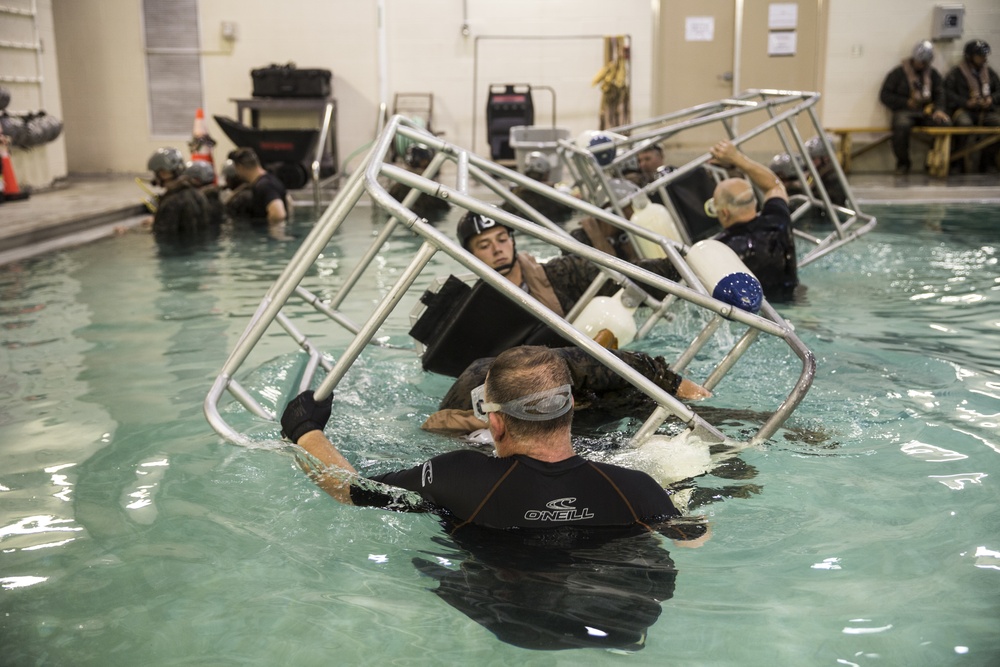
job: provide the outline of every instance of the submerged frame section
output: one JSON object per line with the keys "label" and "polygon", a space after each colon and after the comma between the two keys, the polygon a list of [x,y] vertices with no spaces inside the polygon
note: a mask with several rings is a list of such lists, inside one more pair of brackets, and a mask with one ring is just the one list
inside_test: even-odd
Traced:
{"label": "submerged frame section", "polygon": [[[252,351],[274,324],[284,330],[293,346],[307,355],[298,391],[317,385],[317,398],[329,395],[369,345],[378,345],[378,332],[437,253],[445,253],[506,298],[617,373],[655,403],[655,407],[631,439],[639,445],[671,417],[681,421],[690,433],[710,443],[732,442],[701,416],[570,324],[575,313],[609,280],[624,288],[641,291],[649,315],[638,331],[641,338],[679,302],[695,306],[708,314],[708,323],[670,367],[681,373],[711,339],[725,319],[746,327],[744,332],[700,383],[712,391],[761,334],[779,339],[802,366],[785,399],[772,410],[749,444],[761,443],[775,433],[805,396],[815,375],[815,358],[790,327],[765,300],[758,316],[715,299],[683,259],[687,246],[657,235],[616,214],[547,187],[546,195],[583,214],[606,220],[632,234],[659,244],[686,284],[674,282],[581,243],[512,194],[503,181],[529,185],[536,182],[430,134],[401,115],[392,118],[359,169],[353,173],[261,301],[205,398],[204,410],[209,423],[223,437],[238,444],[253,444],[225,420],[219,406],[227,394],[260,419],[272,421],[290,396],[278,400],[276,411],[262,405],[238,378]],[[463,209],[491,217],[517,231],[592,262],[602,273],[566,319],[559,317],[411,210],[414,200],[422,194],[443,199]],[[391,216],[330,298],[324,301],[301,285],[331,239],[366,194]],[[402,234],[423,240],[405,269],[377,302],[364,322],[354,322],[340,309],[388,241]],[[351,335],[340,357],[322,351],[284,309],[291,299],[299,299]],[[422,174],[412,173],[389,162],[392,144],[399,137],[426,145],[438,151]],[[468,193],[471,178],[516,207],[519,214],[510,213]],[[456,166],[454,189],[435,181],[447,160]],[[391,196],[382,181],[404,184],[412,189],[400,203]],[[645,283],[667,294],[658,301],[634,283]]]}

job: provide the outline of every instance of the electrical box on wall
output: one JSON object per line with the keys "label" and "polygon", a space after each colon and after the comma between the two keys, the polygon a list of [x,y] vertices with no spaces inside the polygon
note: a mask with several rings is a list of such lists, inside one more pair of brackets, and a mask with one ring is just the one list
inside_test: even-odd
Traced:
{"label": "electrical box on wall", "polygon": [[957,39],[961,37],[963,32],[964,16],[965,10],[964,5],[936,5],[933,10],[933,23],[931,33],[931,38],[935,40]]}

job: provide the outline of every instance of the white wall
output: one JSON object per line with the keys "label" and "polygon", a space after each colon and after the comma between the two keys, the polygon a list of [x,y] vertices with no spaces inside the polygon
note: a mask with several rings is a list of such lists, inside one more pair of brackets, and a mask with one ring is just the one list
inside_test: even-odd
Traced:
{"label": "white wall", "polygon": [[936,56],[933,64],[944,76],[961,58],[964,44],[971,39],[981,38],[990,43],[994,51],[991,64],[996,70],[1000,54],[1000,2],[996,0],[967,0],[957,3],[940,0],[830,0],[827,48],[823,124],[828,127],[888,126],[889,112],[879,103],[878,94],[885,75],[911,53],[913,46],[919,41],[930,37],[933,8],[937,5],[963,4],[966,8],[963,38],[935,44]]}
{"label": "white wall", "polygon": [[[37,26],[37,38],[42,45],[41,72],[34,51],[0,48],[0,73],[6,76],[30,79],[41,77],[43,83],[21,82],[0,82],[11,93],[11,101],[6,112],[18,115],[42,110],[58,119],[63,119],[55,38],[53,26],[52,0],[37,0],[34,20],[29,14],[0,14],[0,39],[20,44],[34,43],[36,38],[34,32]],[[18,183],[22,189],[48,185],[55,179],[65,176],[67,172],[67,155],[64,134],[54,141],[28,150],[11,149],[11,157]],[[4,7],[30,11],[32,5],[25,0],[5,0]]]}
{"label": "white wall", "polygon": [[[630,35],[632,44],[632,104],[634,120],[649,117],[653,21],[650,0],[505,0],[501,2],[467,0],[470,37],[461,36],[463,2],[459,0],[387,0],[387,16],[391,92],[434,92],[436,129],[444,129],[446,139],[468,147],[474,146],[479,154],[487,154],[485,112],[488,87],[491,83],[526,83],[553,88],[558,126],[571,130],[571,135],[597,127],[601,92],[590,83],[603,64],[603,35]],[[543,88],[533,93],[536,125],[551,124],[553,95]],[[472,134],[473,113],[476,117],[475,138]]]}
{"label": "white wall", "polygon": [[[560,127],[581,131],[596,126],[600,95],[589,83],[603,62],[602,35],[629,34],[633,41],[633,118],[648,116],[652,28],[650,0],[506,0],[500,3],[483,0],[384,0],[387,44],[386,87],[390,111],[395,92],[429,92],[434,94],[434,128],[450,141],[471,147],[473,118],[476,113],[476,149],[487,153],[485,119],[486,85],[496,82],[523,82],[554,87]],[[261,0],[201,0],[199,12],[206,117],[237,114],[231,99],[251,96],[250,70],[273,63],[295,62],[299,67],[329,68],[333,73],[334,96],[338,102],[340,158],[344,159],[374,138],[380,97],[377,0],[290,0],[284,4]],[[75,0],[56,3],[58,38],[74,56],[63,57],[62,85],[67,103],[70,169],[79,172],[142,172],[149,155],[160,145],[173,145],[183,150],[187,137],[154,137],[149,134],[139,0]],[[552,95],[541,89],[534,95],[537,123],[550,122]],[[209,131],[218,140],[217,159],[233,147],[211,120]],[[221,22],[236,21],[239,38],[232,44],[221,38]],[[471,32],[467,38],[461,34],[464,6]],[[589,39],[524,39],[588,35]],[[473,79],[478,78],[477,100],[473,95]]]}
{"label": "white wall", "polygon": [[[650,115],[653,72],[653,27],[657,0],[382,0],[387,41],[386,88],[390,105],[394,92],[433,92],[435,129],[448,140],[486,154],[484,110],[488,83],[524,82],[555,87],[559,125],[574,134],[597,125],[599,93],[589,82],[604,61],[601,39],[550,39],[556,37],[628,34],[632,39],[632,119],[640,120]],[[380,99],[378,48],[379,0],[201,0],[199,12],[206,115],[236,115],[231,99],[251,95],[250,69],[294,60],[301,67],[331,68],[339,112],[338,136],[342,161],[373,138]],[[139,0],[43,0],[42,7],[51,2],[59,60],[58,84],[62,94],[68,167],[71,172],[141,172],[154,149],[167,144],[184,149],[187,138],[150,136]],[[825,57],[823,121],[826,126],[885,125],[888,118],[876,99],[883,76],[929,31],[934,0],[829,0],[829,34]],[[955,62],[966,39],[982,37],[1000,50],[1000,1],[966,0],[966,31],[961,41],[940,45],[937,65],[943,70]],[[541,89],[535,93],[536,124],[550,121],[550,95]],[[232,44],[221,39],[221,21],[236,21],[239,38]],[[213,121],[209,130],[219,141],[217,160],[231,147]],[[466,17],[472,33],[464,38],[460,29]]]}

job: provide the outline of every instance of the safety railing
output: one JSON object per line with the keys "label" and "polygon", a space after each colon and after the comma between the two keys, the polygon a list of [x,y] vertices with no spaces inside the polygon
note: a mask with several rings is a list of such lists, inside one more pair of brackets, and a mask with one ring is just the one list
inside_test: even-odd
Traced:
{"label": "safety railing", "polygon": [[[252,444],[251,439],[229,424],[220,407],[228,395],[258,419],[272,420],[291,396],[264,398],[245,383],[255,375],[247,360],[268,331],[276,327],[286,331],[290,351],[300,350],[306,356],[298,390],[315,385],[318,398],[330,394],[368,347],[381,344],[379,332],[391,317],[404,317],[400,303],[439,252],[445,254],[496,291],[614,371],[656,404],[631,441],[641,443],[671,418],[681,421],[690,432],[709,442],[731,442],[715,426],[569,323],[548,309],[410,209],[420,194],[441,198],[462,209],[491,217],[525,237],[531,237],[593,263],[601,273],[581,303],[597,292],[597,285],[608,280],[634,291],[642,283],[667,295],[662,301],[644,293],[649,314],[639,333],[649,330],[670,313],[675,304],[689,304],[708,315],[708,322],[671,367],[676,371],[684,370],[696,355],[712,356],[707,344],[725,320],[746,330],[718,359],[702,384],[713,390],[762,334],[783,342],[786,354],[797,360],[800,369],[779,406],[761,411],[767,416],[749,443],[764,441],[778,430],[807,393],[815,373],[815,358],[790,327],[766,301],[757,316],[715,299],[685,260],[686,246],[659,236],[607,210],[545,186],[432,135],[401,116],[393,116],[360,167],[349,178],[263,298],[218,375],[203,405],[208,421],[217,432],[235,443]],[[610,222],[634,235],[659,243],[685,284],[675,282],[582,244],[511,192],[505,181],[534,189],[582,214]],[[302,284],[324,250],[365,194],[391,215],[345,277],[322,299]],[[360,300],[351,296],[390,240],[415,235],[422,243],[363,320],[356,321],[345,314],[345,303],[355,310]],[[387,161],[397,135],[430,147],[437,152],[423,174],[413,173]],[[516,212],[507,212],[469,191],[473,179],[499,198],[512,204]],[[326,339],[331,326],[344,331],[343,348],[336,355],[315,343],[318,337]],[[324,316],[322,325],[304,324],[287,306],[294,302]],[[398,202],[388,192],[384,182],[405,184],[412,191]],[[455,188],[437,182],[446,161],[455,167]]]}

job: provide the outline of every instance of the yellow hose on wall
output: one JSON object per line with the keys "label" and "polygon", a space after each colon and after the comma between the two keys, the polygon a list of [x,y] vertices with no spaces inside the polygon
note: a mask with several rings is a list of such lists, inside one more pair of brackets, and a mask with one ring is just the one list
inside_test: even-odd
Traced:
{"label": "yellow hose on wall", "polygon": [[629,38],[625,36],[604,37],[604,64],[592,80],[592,86],[600,86],[602,92],[600,110],[600,130],[631,123],[629,78],[630,56]]}

